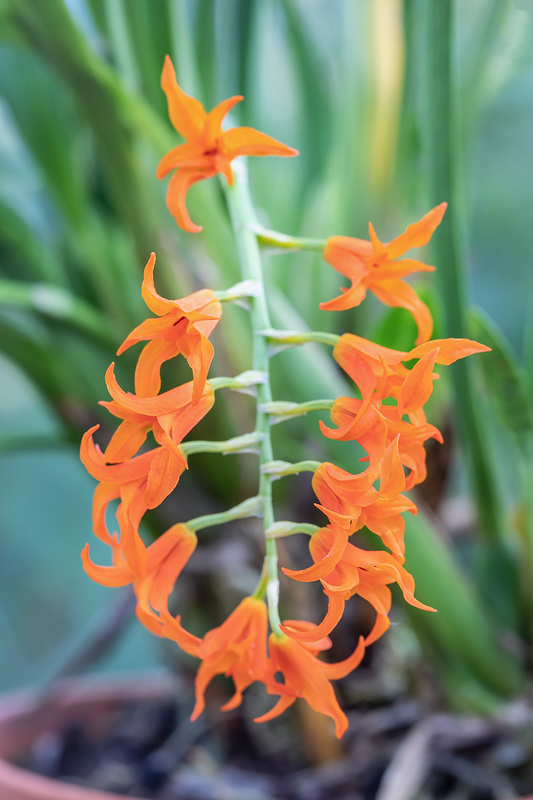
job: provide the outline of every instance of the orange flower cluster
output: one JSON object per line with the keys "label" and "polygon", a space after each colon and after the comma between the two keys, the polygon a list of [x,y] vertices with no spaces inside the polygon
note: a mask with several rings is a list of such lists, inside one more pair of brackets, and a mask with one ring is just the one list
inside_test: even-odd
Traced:
{"label": "orange flower cluster", "polygon": [[[196,547],[197,535],[182,524],[174,525],[147,548],[139,533],[139,525],[146,511],[159,505],[176,486],[187,462],[179,446],[186,434],[203,418],[213,405],[214,393],[206,378],[214,351],[208,337],[221,317],[221,305],[212,291],[202,290],[180,300],[165,300],[155,290],[153,276],[155,257],[153,253],[144,271],[142,294],[150,310],[157,315],[138,326],[119,348],[118,355],[137,342],[147,341],[138,359],[135,374],[135,394],[124,392],[116,381],[113,363],[106,372],[106,384],[112,400],[100,403],[121,421],[104,452],[93,442],[94,426],[83,436],[80,454],[87,471],[99,482],[93,499],[93,532],[111,548],[111,566],[100,566],[90,560],[88,544],[81,553],[84,570],[96,582],[113,588],[132,584],[137,598],[136,616],[152,633],[174,640],[184,651],[202,660],[196,679],[196,702],[192,720],[203,711],[205,688],[217,673],[233,677],[236,695],[223,708],[235,708],[241,701],[242,693],[253,681],[262,681],[270,694],[280,695],[280,701],[264,719],[278,715],[299,697],[305,696],[313,707],[334,717],[338,736],[347,728],[347,720],[336,701],[328,676],[347,674],[360,662],[365,648],[361,640],[352,657],[337,665],[327,665],[317,659],[315,654],[332,645],[328,638],[304,646],[287,638],[270,637],[270,655],[267,651],[268,623],[266,602],[256,597],[246,597],[222,625],[200,639],[182,627],[180,618],[169,614],[168,601],[176,581]],[[158,395],[161,386],[160,369],[164,361],[182,354],[192,368],[194,380]],[[110,534],[106,524],[106,513],[111,500],[120,500],[116,515],[121,534]],[[158,446],[138,455],[150,431]],[[313,624],[290,622],[294,630],[311,630]],[[274,677],[277,671],[284,673],[285,683],[281,685]],[[321,686],[320,697],[316,696],[315,685]]]}
{"label": "orange flower cluster", "polygon": [[[283,569],[283,573],[296,580],[306,582],[319,580],[328,599],[328,611],[322,622],[312,629],[295,631],[288,622],[281,628],[293,641],[310,644],[330,634],[341,618],[347,600],[356,594],[368,601],[377,613],[374,627],[364,641],[366,646],[375,641],[388,629],[391,598],[389,584],[397,582],[407,603],[422,609],[434,611],[414,598],[414,579],[404,568],[404,512],[417,513],[417,506],[402,493],[422,482],[426,476],[424,444],[430,437],[442,442],[440,431],[428,423],[423,409],[433,390],[435,364],[448,365],[465,356],[490,349],[467,339],[425,340],[434,326],[429,311],[419,300],[412,288],[398,278],[413,271],[434,269],[412,259],[393,260],[412,246],[425,244],[442,218],[446,204],[441,204],[389,245],[380,244],[370,223],[371,243],[345,237],[331,237],[323,255],[337,269],[351,278],[353,285],[335,300],[322,304],[323,308],[349,308],[359,304],[369,288],[388,305],[402,305],[410,310],[418,324],[421,343],[409,352],[395,351],[351,334],[343,334],[334,350],[333,357],[358,387],[360,398],[339,397],[334,403],[331,414],[334,430],[319,422],[322,433],[329,438],[344,441],[357,441],[367,452],[368,469],[354,475],[330,463],[322,463],[313,476],[313,488],[318,499],[317,507],[328,517],[329,523],[314,534],[309,544],[313,565],[300,571]],[[364,527],[380,537],[382,544],[391,552],[363,550],[350,543],[349,536]],[[405,364],[415,360],[415,364],[410,370]]]}
{"label": "orange flower cluster", "polygon": [[[176,524],[147,548],[138,531],[144,513],[160,504],[176,486],[187,464],[181,445],[185,437],[212,407],[215,393],[206,378],[214,353],[209,338],[221,315],[221,304],[212,291],[203,289],[180,300],[168,300],[156,293],[153,277],[155,254],[145,267],[142,295],[153,316],[131,332],[116,354],[145,341],[135,369],[135,393],[124,392],[117,382],[112,363],[105,377],[111,400],[101,403],[121,422],[103,453],[91,438],[98,425],[83,435],[80,458],[98,483],[93,500],[93,531],[111,550],[110,566],[94,565],[87,545],[82,553],[83,567],[92,579],[111,588],[133,584],[139,620],[154,634],[168,638],[201,661],[196,678],[196,701],[192,720],[204,710],[206,688],[216,674],[232,677],[236,692],[223,709],[238,707],[244,690],[257,680],[279,699],[272,709],[255,721],[264,722],[279,715],[299,698],[305,698],[312,708],[333,718],[336,736],[341,737],[349,724],[337,701],[331,680],[343,678],[359,665],[367,647],[389,628],[390,584],[397,582],[407,602],[421,609],[434,610],[414,599],[414,580],[404,567],[404,512],[417,513],[416,505],[403,493],[423,481],[426,474],[424,443],[431,438],[443,441],[440,432],[427,421],[423,408],[433,391],[434,368],[489,348],[464,339],[428,340],[434,327],[429,310],[402,278],[414,272],[434,269],[417,260],[398,258],[411,248],[426,245],[447,208],[444,202],[387,245],[380,242],[370,224],[370,242],[338,236],[328,239],[323,258],[351,281],[351,286],[321,308],[341,310],[358,306],[370,289],[384,304],[409,309],[418,327],[417,346],[408,352],[395,351],[350,334],[343,335],[334,349],[334,358],[355,384],[361,397],[339,397],[330,411],[334,428],[319,425],[326,438],[358,442],[367,453],[368,467],[356,476],[330,463],[322,463],[314,474],[313,488],[328,523],[311,537],[309,546],[313,564],[302,571],[283,569],[287,576],[302,582],[320,581],[328,600],[328,610],[321,624],[289,619],[279,627],[275,602],[277,582],[268,572],[272,633],[268,638],[268,610],[263,598],[267,584],[262,579],[255,594],[242,600],[222,625],[200,638],[188,632],[169,611],[169,595],[198,542],[192,525]],[[184,202],[190,185],[221,172],[233,184],[232,160],[241,154],[293,156],[298,152],[249,127],[222,131],[222,120],[241,97],[229,98],[208,114],[197,100],[186,95],[177,84],[172,63],[167,56],[162,78],[172,124],[187,141],[165,154],[156,172],[160,179],[175,169],[167,191],[167,204],[179,227],[192,232],[201,230],[190,219]],[[329,635],[340,620],[347,601],[356,594],[367,600],[376,611],[376,623],[365,639],[361,636],[352,655],[338,664],[327,663],[318,656],[332,645]],[[164,361],[183,355],[193,372],[191,381],[161,394],[161,368]],[[352,534],[365,527],[380,538],[385,550],[364,550],[348,541]],[[109,533],[105,518],[110,502],[119,500],[116,516],[120,533]],[[149,432],[156,446],[145,450]]]}
{"label": "orange flower cluster", "polygon": [[[93,500],[93,530],[96,536],[111,548],[112,566],[99,566],[90,561],[88,544],[82,553],[83,565],[88,575],[98,583],[114,587],[133,584],[137,599],[137,615],[152,630],[159,632],[165,624],[160,614],[168,615],[168,599],[177,578],[196,546],[196,535],[182,524],[175,525],[147,548],[139,533],[139,525],[146,511],[159,505],[174,489],[187,464],[179,445],[192,428],[208,413],[214,402],[214,393],[206,378],[214,352],[208,337],[221,317],[221,305],[212,291],[202,290],[180,300],[167,300],[156,292],[153,280],[155,257],[153,253],[145,268],[142,292],[148,307],[158,316],[146,320],[131,333],[119,349],[119,354],[137,342],[146,341],[137,363],[135,378],[136,394],[123,391],[116,381],[113,363],[106,372],[106,382],[112,401],[101,403],[121,422],[103,453],[93,440],[94,427],[83,436],[81,447],[81,459],[90,474],[99,481]],[[161,386],[160,369],[164,361],[182,354],[192,368],[193,380],[167,392],[158,394]],[[110,501],[120,500],[116,515],[121,534],[110,534],[106,523],[106,514]],[[182,631],[178,621],[173,620],[174,637],[181,636],[186,645],[194,644],[194,638]],[[151,431],[157,446],[138,455]]]}

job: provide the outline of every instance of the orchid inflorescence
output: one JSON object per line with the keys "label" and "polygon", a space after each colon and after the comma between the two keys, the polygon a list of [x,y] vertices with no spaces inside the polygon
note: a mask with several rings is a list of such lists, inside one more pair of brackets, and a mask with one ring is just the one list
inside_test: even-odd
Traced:
{"label": "orchid inflorescence", "polygon": [[[164,299],[154,288],[154,253],[145,268],[141,294],[153,315],[130,333],[117,353],[145,341],[135,369],[135,394],[121,390],[111,364],[105,377],[111,400],[102,404],[121,422],[103,453],[93,441],[94,427],[82,437],[81,458],[89,473],[99,481],[93,500],[93,531],[111,550],[111,566],[98,566],[90,560],[88,544],[82,553],[84,569],[94,581],[112,587],[133,584],[138,619],[154,634],[167,638],[201,661],[196,680],[194,719],[203,711],[205,689],[217,673],[233,677],[236,693],[223,709],[238,707],[244,690],[256,680],[279,699],[273,708],[255,721],[267,721],[279,715],[300,697],[334,720],[336,737],[341,737],[349,725],[329,681],[345,677],[360,664],[366,649],[389,628],[390,585],[397,582],[408,604],[432,611],[414,598],[414,580],[405,567],[404,512],[417,513],[416,504],[402,493],[423,481],[426,475],[424,442],[431,438],[442,441],[441,432],[427,421],[423,408],[432,393],[436,367],[489,348],[465,339],[430,340],[433,324],[429,309],[402,278],[414,272],[434,269],[419,261],[400,257],[411,248],[425,246],[444,215],[446,203],[440,204],[389,244],[381,243],[370,223],[370,242],[338,235],[319,245],[327,262],[352,282],[350,287],[320,307],[333,311],[358,307],[369,289],[386,305],[408,309],[419,328],[416,346],[408,352],[393,350],[349,333],[342,335],[277,331],[271,327],[265,299],[258,242],[276,242],[276,234],[259,230],[255,224],[244,179],[236,179],[230,162],[240,155],[296,156],[298,152],[251,128],[221,129],[222,119],[241,97],[229,98],[207,114],[200,103],[180,90],[168,56],[161,76],[172,123],[187,141],[164,155],[156,172],[160,178],[175,170],[168,187],[167,204],[179,227],[192,233],[201,229],[190,220],[184,201],[191,184],[222,172],[242,263],[243,282],[232,290],[216,293],[205,288],[179,300]],[[243,599],[223,624],[200,638],[187,631],[169,611],[169,595],[197,544],[197,531],[214,523],[254,515],[264,518],[266,549],[264,569],[254,594]],[[239,452],[254,444],[260,452],[259,494],[227,512],[176,524],[147,547],[138,530],[146,510],[157,507],[176,487],[192,451]],[[272,401],[269,379],[270,345],[292,346],[318,340],[334,345],[333,358],[355,384],[358,396],[299,404]],[[303,462],[292,464],[273,460],[269,423],[317,408],[330,408],[332,428],[320,423],[321,434],[331,439],[359,442],[367,454],[365,470],[354,475],[330,463]],[[328,610],[320,624],[299,620],[279,620],[276,538],[304,531],[308,534],[312,565],[302,570],[282,569],[286,576],[301,582],[320,581],[328,601]],[[234,378],[206,380],[214,352],[209,337],[221,318],[222,302],[237,299],[248,293],[254,337],[252,370]],[[256,384],[257,429],[227,442],[182,442],[213,406],[216,389],[241,388]],[[304,470],[313,472],[312,486],[325,521],[323,527],[274,520],[271,481]],[[318,657],[332,645],[329,636],[342,616],[346,602],[357,594],[376,610],[376,622],[367,637],[360,637],[350,657],[335,665]],[[192,370],[192,381],[161,393],[162,363],[183,356]],[[350,543],[350,536],[364,527],[379,537],[384,549],[367,550]],[[105,519],[109,504],[116,499],[119,534],[109,532]],[[305,241],[279,235],[281,246],[306,247]],[[150,431],[157,446],[147,450],[145,443]]]}

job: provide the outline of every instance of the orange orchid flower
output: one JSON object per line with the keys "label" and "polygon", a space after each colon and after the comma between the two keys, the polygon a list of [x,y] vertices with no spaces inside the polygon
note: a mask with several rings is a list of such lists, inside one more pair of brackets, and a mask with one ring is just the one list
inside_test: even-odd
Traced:
{"label": "orange orchid flower", "polygon": [[123,391],[117,383],[114,373],[114,364],[111,364],[106,373],[106,384],[113,401],[101,401],[100,404],[104,406],[114,415],[123,420],[115,432],[106,449],[105,456],[107,462],[116,462],[125,461],[133,456],[145,441],[148,431],[152,430],[156,443],[168,449],[187,469],[187,462],[179,447],[183,439],[202,418],[207,414],[214,404],[214,392],[208,383],[204,384],[203,392],[197,403],[193,404],[194,387],[192,382],[187,383],[154,397],[143,398]]}
{"label": "orange orchid flower", "polygon": [[[404,545],[403,540],[405,522],[401,514],[407,510],[416,515],[418,507],[401,493],[405,490],[405,477],[399,454],[399,443],[397,437],[389,446],[380,462],[356,476],[330,463],[326,462],[320,465],[313,477],[312,486],[319,500],[317,507],[341,528],[346,528],[349,534],[365,526],[379,536],[399,561],[403,562]],[[380,489],[375,489],[371,484],[380,478]]]}
{"label": "orange orchid flower", "polygon": [[[491,348],[467,339],[443,339],[429,341],[412,349],[408,352],[394,350],[377,344],[352,334],[347,333],[341,336],[333,351],[334,358],[360,389],[363,399],[376,390],[381,400],[391,396],[398,400],[403,391],[402,402],[403,414],[410,414],[409,408],[420,408],[428,400],[432,390],[433,375],[428,368],[430,361],[440,365],[450,365],[459,359],[475,353],[486,352]],[[409,370],[403,363],[415,359],[420,360],[413,370]]]}
{"label": "orange orchid flower", "polygon": [[193,372],[194,384],[193,403],[197,403],[202,395],[214,351],[208,338],[220,319],[223,308],[212,290],[203,289],[179,300],[169,300],[162,297],[155,290],[153,275],[156,257],[153,252],[144,270],[142,295],[148,307],[158,318],[147,319],[132,331],[117,351],[117,356],[136,343],[148,340],[139,357],[135,373],[135,392],[140,397],[151,397],[157,395],[161,386],[160,370],[163,363],[181,353],[186,359]]}
{"label": "orange orchid flower", "polygon": [[208,632],[194,654],[203,660],[195,678],[196,704],[191,717],[193,721],[201,714],[205,706],[204,694],[207,687],[215,675],[224,674],[233,678],[236,692],[229,701],[222,706],[222,710],[230,710],[240,706],[243,691],[256,680],[265,683],[271,693],[283,694],[287,692],[286,687],[274,681],[274,672],[267,654],[268,616],[265,601],[252,597],[247,597],[242,601],[221,626]]}
{"label": "orange orchid flower", "polygon": [[290,627],[282,626],[283,632],[290,637],[302,642],[310,642],[328,635],[339,621],[343,613],[345,602],[351,597],[356,594],[370,602],[377,614],[376,622],[371,632],[364,641],[367,646],[377,640],[389,627],[388,615],[391,604],[391,594],[386,584],[397,582],[400,587],[406,601],[413,606],[426,610],[434,611],[414,598],[414,579],[391,554],[381,551],[365,551],[346,542],[340,559],[331,570],[330,552],[337,546],[334,532],[329,526],[316,532],[310,540],[309,547],[314,563],[314,572],[313,567],[298,571],[283,569],[284,573],[295,580],[307,582],[311,580],[320,579],[329,602],[328,612],[322,623],[312,630],[303,632],[290,630]]}
{"label": "orange orchid flower", "polygon": [[379,300],[388,306],[405,308],[411,313],[418,327],[417,345],[431,338],[433,322],[429,309],[420,299],[412,287],[401,278],[418,271],[434,271],[433,267],[411,258],[403,259],[398,258],[412,248],[426,245],[443,217],[447,204],[442,203],[429,212],[418,222],[408,226],[404,233],[386,245],[379,240],[371,223],[369,223],[370,241],[343,236],[335,236],[328,239],[324,253],[324,259],[343,275],[350,279],[351,285],[349,289],[341,288],[342,294],[333,300],[319,304],[323,310],[344,310],[358,306],[365,298],[367,290],[372,291]]}
{"label": "orange orchid flower", "polygon": [[121,551],[120,542],[116,541],[113,551],[113,566],[99,566],[90,560],[88,543],[81,554],[84,568],[89,577],[97,583],[111,587],[125,586],[132,582],[137,599],[137,616],[152,632],[160,623],[159,614],[168,614],[168,600],[177,579],[195,549],[197,542],[196,534],[184,525],[178,523],[168,530],[147,548],[141,543],[145,553],[144,564],[144,574],[140,576],[131,570]]}
{"label": "orange orchid flower", "polygon": [[161,86],[166,95],[170,119],[177,132],[182,135],[187,142],[172,149],[161,159],[156,172],[157,178],[162,179],[173,170],[177,170],[170,180],[167,192],[167,206],[181,229],[191,232],[200,232],[202,228],[192,222],[186,208],[185,201],[187,191],[194,183],[214,176],[219,172],[223,173],[231,186],[234,180],[231,162],[237,157],[243,155],[266,156],[298,156],[298,151],[281,143],[269,136],[249,127],[233,128],[227,131],[222,131],[222,122],[231,109],[242,100],[242,96],[235,96],[223,101],[208,114],[198,100],[187,95],[178,85],[172,61],[167,54],[162,74]]}
{"label": "orange orchid flower", "polygon": [[[369,395],[365,401],[346,397],[337,398],[331,410],[331,420],[339,427],[335,429],[328,428],[321,420],[319,423],[321,431],[326,437],[342,441],[357,441],[366,451],[371,465],[382,458],[387,447],[399,436],[399,455],[401,463],[410,470],[406,480],[406,490],[410,490],[416,485],[424,481],[426,476],[426,452],[423,444],[431,437],[442,443],[442,435],[437,428],[421,420],[421,410],[416,410],[419,423],[415,425],[399,418],[398,406],[383,405],[377,396]],[[415,417],[414,410],[410,416]]]}
{"label": "orange orchid flower", "polygon": [[114,548],[118,542],[109,534],[105,522],[105,516],[108,505],[112,500],[120,498],[121,502],[117,510],[117,519],[121,530],[120,545],[122,554],[130,570],[139,578],[145,575],[146,549],[139,535],[138,528],[142,518],[148,508],[153,508],[160,504],[176,486],[184,469],[183,463],[167,448],[159,447],[119,464],[107,464],[105,455],[93,441],[92,435],[99,428],[98,424],[84,434],[80,449],[80,458],[89,473],[100,482],[95,492],[93,503],[93,529],[97,537]]}
{"label": "orange orchid flower", "polygon": [[[323,640],[313,644],[302,643],[287,637],[279,637],[272,633],[269,639],[269,649],[274,671],[283,673],[285,680],[285,687],[296,696],[283,695],[271,710],[253,721],[258,722],[268,721],[280,715],[295,702],[296,697],[303,697],[313,709],[332,718],[335,723],[335,735],[340,739],[348,727],[348,720],[338,703],[330,681],[345,677],[359,665],[365,653],[365,644],[362,636],[355,650],[349,658],[335,664],[323,662],[315,656],[318,652],[331,646],[331,642]],[[288,628],[297,630],[309,626],[296,622],[288,622]]]}

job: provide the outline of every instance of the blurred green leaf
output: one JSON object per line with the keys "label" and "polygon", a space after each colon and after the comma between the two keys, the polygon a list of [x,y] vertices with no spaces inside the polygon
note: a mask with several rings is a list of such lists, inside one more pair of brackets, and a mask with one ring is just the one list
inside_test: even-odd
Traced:
{"label": "blurred green leaf", "polygon": [[406,553],[410,571],[415,579],[417,599],[437,609],[436,615],[409,608],[409,614],[416,615],[419,626],[424,614],[424,625],[432,637],[436,637],[444,650],[461,659],[478,681],[494,692],[505,694],[516,691],[523,679],[518,662],[496,642],[488,617],[476,593],[475,587],[461,571],[442,535],[423,514],[419,513],[416,517],[406,514]]}
{"label": "blurred green leaf", "polygon": [[57,200],[61,205],[62,211],[74,226],[78,227],[83,217],[85,201],[83,189],[82,172],[79,167],[82,160],[80,132],[71,98],[46,67],[30,52],[3,44],[0,48],[0,91],[8,103],[26,144],[29,148],[54,191]]}
{"label": "blurred green leaf", "polygon": [[152,216],[140,186],[139,167],[132,147],[131,134],[123,93],[106,65],[95,57],[62,0],[50,0],[45,4],[36,4],[28,0],[7,0],[10,17],[36,53],[54,68],[71,91],[84,114],[98,143],[104,164],[103,179],[109,190],[110,196],[124,224],[135,238],[139,252],[144,255],[149,251],[148,222]]}
{"label": "blurred green leaf", "polygon": [[96,340],[103,340],[107,345],[113,342],[108,331],[105,320],[98,311],[59,287],[43,284],[28,284],[0,279],[0,306],[26,308],[67,323],[84,331]]}
{"label": "blurred green leaf", "polygon": [[478,307],[470,310],[469,321],[473,338],[491,348],[491,352],[486,354],[479,360],[488,392],[488,396],[501,422],[514,437],[524,456],[529,459],[531,452],[531,438],[533,434],[533,408],[530,398],[525,370],[521,366],[506,338],[493,320]]}

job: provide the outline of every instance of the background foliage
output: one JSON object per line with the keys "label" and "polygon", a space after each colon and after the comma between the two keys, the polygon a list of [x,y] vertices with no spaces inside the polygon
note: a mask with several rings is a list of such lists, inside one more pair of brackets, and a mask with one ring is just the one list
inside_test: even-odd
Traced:
{"label": "background foliage", "polygon": [[[51,674],[109,621],[111,594],[84,578],[78,553],[90,534],[91,481],[76,460],[80,433],[96,421],[109,424],[97,401],[106,397],[103,375],[121,340],[146,314],[139,290],[142,267],[155,249],[161,292],[177,298],[203,286],[226,288],[240,278],[221,188],[215,180],[195,185],[187,197],[192,217],[205,227],[201,236],[179,232],[165,207],[163,186],[155,178],[156,163],[178,139],[169,124],[159,78],[165,52],[173,57],[180,84],[210,107],[233,93],[246,96],[234,113],[239,123],[252,125],[301,150],[299,159],[251,159],[252,190],[262,224],[286,233],[316,237],[345,233],[365,238],[369,218],[384,241],[392,238],[437,202],[450,202],[450,223],[430,255],[440,274],[417,284],[437,319],[435,335],[471,335],[494,349],[468,372],[442,378],[431,407],[432,421],[445,430],[449,446],[429,453],[430,477],[423,495],[428,511],[408,523],[408,556],[420,599],[440,609],[428,619],[415,610],[409,618],[423,655],[452,705],[485,710],[524,685],[532,636],[533,530],[531,516],[531,470],[533,333],[530,267],[533,256],[530,215],[533,160],[533,14],[527,1],[475,0],[457,4],[453,30],[434,47],[439,4],[410,0],[193,0],[2,0],[0,4],[0,585],[0,683],[5,687]],[[271,311],[276,325],[357,332],[393,347],[410,347],[415,334],[408,312],[384,309],[372,301],[339,316],[318,310],[318,303],[337,294],[339,278],[315,253],[268,255]],[[196,457],[176,496],[152,522],[147,535],[156,535],[169,523],[237,503],[254,491],[250,457]],[[275,364],[276,399],[305,400],[342,392],[343,381],[326,352],[318,348],[281,354]],[[278,426],[275,442],[277,458],[330,458],[353,470],[358,456],[317,436],[316,416]],[[236,374],[249,366],[250,345],[245,312],[228,307],[216,334],[214,374]],[[251,429],[251,408],[244,399],[218,399],[198,438],[225,438]],[[105,666],[156,663],[159,645],[133,624]],[[312,502],[307,486],[296,482],[277,494],[282,506],[306,515]],[[481,444],[456,424],[470,404],[481,433]],[[454,274],[471,310],[457,321],[452,285]],[[131,386],[132,361],[128,353],[119,360],[118,380]],[[248,585],[246,557],[225,604]],[[452,159],[439,180],[438,163],[448,153]],[[450,106],[440,102],[450,89]]]}

